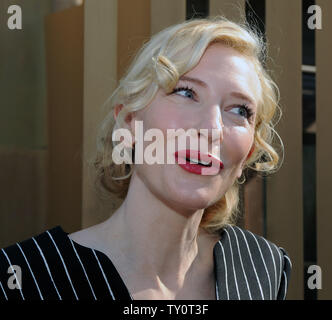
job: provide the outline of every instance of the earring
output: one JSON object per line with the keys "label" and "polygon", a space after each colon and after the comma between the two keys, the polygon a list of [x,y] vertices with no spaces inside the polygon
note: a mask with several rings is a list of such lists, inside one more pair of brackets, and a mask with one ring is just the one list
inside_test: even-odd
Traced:
{"label": "earring", "polygon": [[240,185],[244,184],[246,182],[246,178],[244,172],[242,172],[241,177],[243,176],[242,182],[241,180],[240,182],[237,178],[237,183]]}
{"label": "earring", "polygon": [[135,143],[133,143],[132,148],[132,164],[136,163],[135,162]]}

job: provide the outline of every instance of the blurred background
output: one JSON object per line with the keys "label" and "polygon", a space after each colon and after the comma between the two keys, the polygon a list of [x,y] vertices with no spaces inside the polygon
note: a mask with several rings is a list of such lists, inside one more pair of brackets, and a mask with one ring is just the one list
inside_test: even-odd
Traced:
{"label": "blurred background", "polygon": [[[285,158],[282,168],[275,174],[266,177],[247,171],[245,184],[241,188],[241,214],[237,224],[263,236],[286,249],[294,265],[287,299],[332,299],[332,253],[329,240],[332,222],[330,203],[330,183],[332,176],[330,165],[332,159],[331,140],[332,98],[330,94],[332,80],[330,59],[332,51],[332,1],[325,0],[122,0],[1,0],[0,7],[0,248],[25,239],[58,225],[70,233],[105,220],[122,202],[116,198],[102,203],[97,197],[93,187],[93,172],[88,170],[87,161],[92,158],[95,150],[96,128],[105,114],[101,106],[109,96],[138,48],[155,33],[170,25],[192,18],[221,15],[238,22],[244,17],[259,29],[268,45],[268,58],[265,62],[280,90],[283,117],[276,128],[285,145]],[[6,24],[11,15],[7,9],[14,4],[20,6],[22,13],[22,29],[9,29]],[[322,289],[309,289],[308,282],[310,265],[320,265],[322,272]],[[322,29],[310,29],[308,23],[313,14],[307,8],[316,4],[322,9]]]}

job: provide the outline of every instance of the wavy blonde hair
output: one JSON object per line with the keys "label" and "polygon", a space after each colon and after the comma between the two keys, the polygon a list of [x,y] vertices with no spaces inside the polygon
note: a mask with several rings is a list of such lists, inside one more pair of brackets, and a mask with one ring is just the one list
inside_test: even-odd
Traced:
{"label": "wavy blonde hair", "polygon": [[[234,49],[252,61],[260,81],[262,89],[262,95],[257,110],[254,139],[254,151],[246,161],[244,169],[248,168],[266,174],[277,170],[281,163],[278,153],[283,151],[282,141],[274,129],[277,114],[281,115],[281,111],[278,105],[279,92],[277,87],[263,66],[266,56],[266,50],[265,45],[260,34],[245,24],[234,23],[222,17],[202,19],[193,19],[167,28],[152,37],[137,53],[127,71],[120,81],[118,86],[106,102],[107,114],[100,126],[97,141],[97,152],[93,164],[96,171],[96,185],[99,195],[103,195],[107,198],[111,192],[121,198],[126,197],[133,168],[132,164],[116,165],[112,158],[112,153],[116,144],[112,139],[112,135],[115,129],[126,127],[125,120],[127,115],[145,107],[153,100],[158,90],[162,89],[169,93],[176,85],[181,76],[195,67],[210,44],[219,43]],[[213,205],[205,209],[200,226],[209,232],[216,232],[226,224],[234,224],[238,212],[239,194],[239,182],[236,180],[223,197]],[[114,121],[114,108],[122,103],[123,107]],[[279,139],[279,150],[271,145],[276,135]]]}

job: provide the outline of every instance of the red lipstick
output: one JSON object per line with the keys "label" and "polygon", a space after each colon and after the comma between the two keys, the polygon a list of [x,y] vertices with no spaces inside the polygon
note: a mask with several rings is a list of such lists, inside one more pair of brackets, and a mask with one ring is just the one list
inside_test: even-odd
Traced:
{"label": "red lipstick", "polygon": [[221,161],[215,157],[209,154],[203,154],[196,150],[191,150],[187,149],[189,150],[184,150],[176,151],[174,155],[175,155],[175,159],[177,164],[182,168],[187,171],[191,173],[202,175],[214,175],[218,174],[220,170],[224,167]]}

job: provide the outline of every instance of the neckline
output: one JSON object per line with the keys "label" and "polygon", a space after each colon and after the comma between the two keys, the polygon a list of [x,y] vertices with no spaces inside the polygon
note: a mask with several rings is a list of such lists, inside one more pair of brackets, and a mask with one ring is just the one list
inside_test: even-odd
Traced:
{"label": "neckline", "polygon": [[[134,301],[134,299],[132,295],[118,270],[110,258],[110,257],[101,251],[97,249],[80,244],[77,242],[69,238],[69,233],[63,230],[63,229],[60,225],[56,227],[53,229],[58,229],[67,237],[65,237],[67,241],[72,242],[77,246],[81,247],[85,250],[92,250],[101,257],[102,257],[104,262],[110,266],[116,274],[120,281],[121,285],[125,290],[130,298],[130,299]],[[219,290],[217,274],[217,267],[216,263],[215,254],[216,248],[218,244],[222,239],[225,233],[223,229],[227,228],[227,224],[221,231],[219,239],[216,243],[213,248],[213,253],[214,269],[215,281],[214,279],[215,285],[214,284],[215,290],[215,299],[213,300],[219,300]]]}
{"label": "neckline", "polygon": [[58,229],[61,233],[65,235],[65,237],[66,241],[74,243],[76,247],[78,247],[84,250],[85,251],[90,251],[92,250],[102,259],[101,263],[104,270],[105,266],[104,264],[106,264],[106,267],[111,269],[116,275],[119,280],[120,285],[121,285],[126,292],[128,296],[129,296],[131,300],[134,300],[124,281],[122,277],[110,258],[104,253],[101,251],[97,249],[83,245],[69,238],[69,233],[63,230],[62,226],[58,226],[53,229]]}

